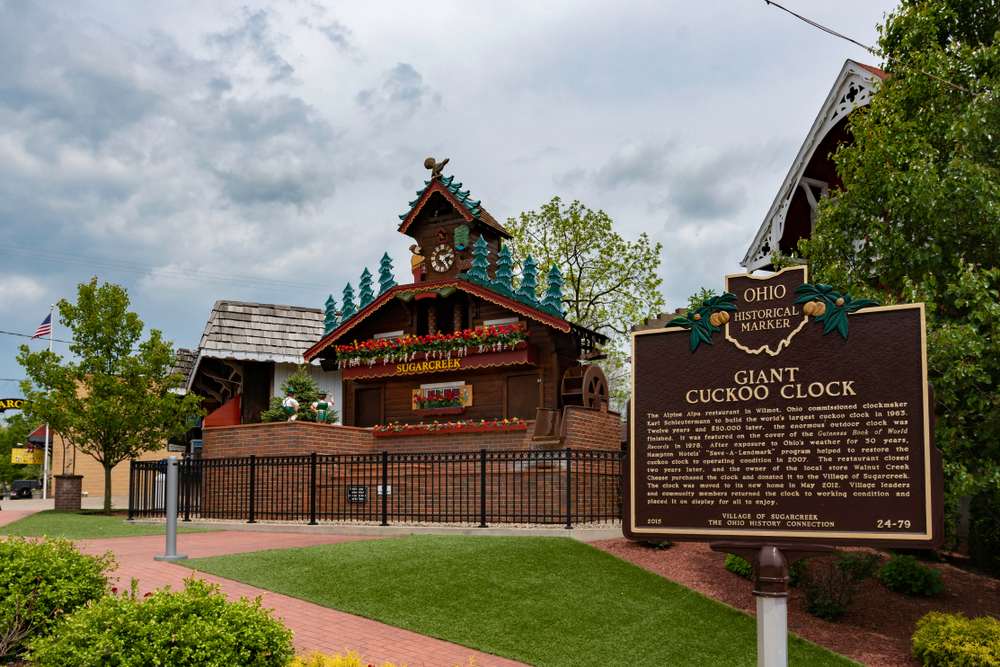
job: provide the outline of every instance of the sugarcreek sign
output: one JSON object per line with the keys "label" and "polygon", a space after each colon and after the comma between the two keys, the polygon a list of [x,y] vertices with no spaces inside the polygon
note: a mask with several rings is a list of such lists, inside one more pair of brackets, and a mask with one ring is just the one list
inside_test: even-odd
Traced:
{"label": "sugarcreek sign", "polygon": [[0,413],[10,409],[21,410],[29,401],[18,398],[7,398],[5,399],[0,399]]}
{"label": "sugarcreek sign", "polygon": [[739,540],[761,543],[935,547],[943,541],[942,456],[933,443],[932,391],[926,380],[925,324],[923,303],[882,307],[869,300],[854,300],[828,286],[808,284],[806,267],[793,267],[764,278],[742,274],[726,277],[726,293],[661,329],[632,334],[633,383],[628,468],[625,472],[625,534],[630,538],[704,541]]}

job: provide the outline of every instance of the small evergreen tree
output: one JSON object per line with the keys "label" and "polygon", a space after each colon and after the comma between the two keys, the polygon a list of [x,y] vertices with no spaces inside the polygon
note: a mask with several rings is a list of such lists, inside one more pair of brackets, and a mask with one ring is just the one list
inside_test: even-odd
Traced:
{"label": "small evergreen tree", "polygon": [[338,326],[336,311],[336,303],[331,293],[325,304],[324,331],[324,336],[328,334]]}
{"label": "small evergreen tree", "polygon": [[562,301],[562,287],[565,283],[560,270],[557,264],[553,264],[547,274],[547,288],[541,305],[558,313],[560,317],[564,316]]}
{"label": "small evergreen tree", "polygon": [[536,264],[530,254],[525,257],[520,284],[515,294],[519,298],[533,305],[537,305],[538,300],[537,295],[537,269]]}
{"label": "small evergreen tree", "polygon": [[353,289],[349,282],[345,287],[343,291],[342,323],[345,322],[356,313]]}
{"label": "small evergreen tree", "polygon": [[359,290],[360,308],[362,309],[369,305],[374,300],[374,296],[372,288],[372,277],[367,267],[366,267],[360,278]]}
{"label": "small evergreen tree", "polygon": [[487,243],[483,235],[479,235],[473,249],[473,260],[472,267],[466,274],[469,278],[476,282],[486,285],[490,285],[490,280],[487,271],[489,264]]}
{"label": "small evergreen tree", "polygon": [[392,261],[386,252],[380,260],[379,279],[379,296],[397,284],[394,279]]}
{"label": "small evergreen tree", "polygon": [[501,247],[498,258],[498,266],[495,273],[495,276],[491,284],[492,288],[506,295],[513,295],[514,290],[512,283],[513,276],[512,269],[514,263],[511,251],[509,245],[505,244]]}
{"label": "small evergreen tree", "polygon": [[[290,389],[294,389],[296,393],[295,398],[299,405],[296,421],[316,422],[316,413],[311,409],[311,405],[319,399],[320,389],[316,380],[310,375],[306,366],[300,365],[293,374],[280,384],[283,396],[271,397],[269,409],[261,414],[261,422],[269,422],[286,421],[291,417],[282,410],[282,401]],[[328,423],[332,423],[338,420],[338,412],[334,410],[328,410]]]}

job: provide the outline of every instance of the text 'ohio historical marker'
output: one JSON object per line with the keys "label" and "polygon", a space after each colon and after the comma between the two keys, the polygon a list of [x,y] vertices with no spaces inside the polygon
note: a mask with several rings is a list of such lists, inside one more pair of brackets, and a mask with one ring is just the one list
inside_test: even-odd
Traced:
{"label": "text 'ohio historical marker'", "polygon": [[727,277],[726,293],[663,329],[633,333],[633,395],[630,416],[629,469],[625,471],[625,536],[635,539],[738,540],[760,543],[936,547],[943,537],[941,454],[933,445],[933,418],[926,375],[924,304],[880,307],[870,300],[852,300],[827,286],[807,284],[806,267],[794,267],[762,279],[743,274]]}

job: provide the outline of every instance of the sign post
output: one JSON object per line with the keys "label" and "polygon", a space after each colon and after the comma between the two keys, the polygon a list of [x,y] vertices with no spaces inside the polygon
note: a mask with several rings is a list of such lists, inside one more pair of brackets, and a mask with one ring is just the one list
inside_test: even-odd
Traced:
{"label": "sign post", "polygon": [[176,553],[177,520],[178,510],[178,458],[172,455],[167,457],[166,466],[166,494],[165,502],[166,524],[166,554],[154,556],[154,561],[172,561],[188,559],[186,555]]}
{"label": "sign post", "polygon": [[624,533],[629,539],[709,542],[713,549],[741,556],[753,565],[758,611],[758,665],[787,665],[786,610],[789,566],[800,559],[831,552],[838,546],[932,548],[943,541],[943,493],[942,456],[933,443],[933,394],[926,380],[924,306],[920,303],[884,307],[837,292],[830,286],[808,284],[806,267],[800,265],[762,278],[740,273],[726,278],[726,292],[660,329],[632,333],[633,396],[629,416],[629,449],[623,480],[625,499]]}

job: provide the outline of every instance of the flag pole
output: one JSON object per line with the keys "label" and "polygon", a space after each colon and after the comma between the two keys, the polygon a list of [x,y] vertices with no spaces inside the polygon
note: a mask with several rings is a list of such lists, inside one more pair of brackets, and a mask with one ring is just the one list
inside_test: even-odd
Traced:
{"label": "flag pole", "polygon": [[[49,467],[49,425],[47,421],[45,428],[44,456],[43,471],[43,500],[47,500],[47,487]],[[49,338],[49,352],[52,353],[53,337],[54,338],[52,317],[54,313],[54,303],[50,307],[50,314],[49,319],[50,325]]]}

